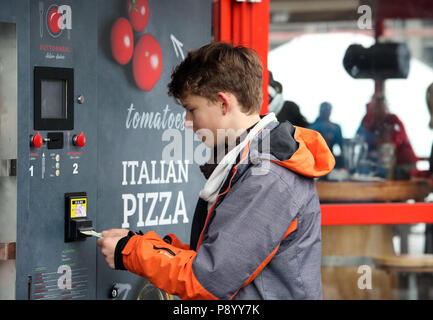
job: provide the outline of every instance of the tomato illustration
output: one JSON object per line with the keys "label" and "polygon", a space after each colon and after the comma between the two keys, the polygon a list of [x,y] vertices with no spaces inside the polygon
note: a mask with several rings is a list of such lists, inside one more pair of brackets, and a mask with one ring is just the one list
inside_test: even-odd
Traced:
{"label": "tomato illustration", "polygon": [[127,0],[127,9],[129,18],[131,22],[132,26],[135,31],[140,32],[144,30],[147,24],[149,17],[149,7],[148,0]]}
{"label": "tomato illustration", "polygon": [[139,39],[134,52],[133,61],[133,74],[136,84],[141,90],[150,91],[160,78],[162,71],[163,60],[161,47],[155,38],[150,34],[144,34]]}
{"label": "tomato illustration", "polygon": [[48,15],[48,26],[51,32],[54,34],[58,33],[61,29],[61,15],[56,8],[52,8],[54,9],[51,9]]}
{"label": "tomato illustration", "polygon": [[129,21],[125,18],[118,18],[113,25],[111,31],[111,38],[110,36],[111,48],[112,54],[114,58],[119,64],[124,65],[130,61],[133,54],[134,45],[134,41],[132,27]]}

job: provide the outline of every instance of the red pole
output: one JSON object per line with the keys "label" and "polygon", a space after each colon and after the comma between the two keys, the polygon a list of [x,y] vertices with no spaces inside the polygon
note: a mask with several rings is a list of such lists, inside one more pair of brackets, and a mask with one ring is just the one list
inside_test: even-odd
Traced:
{"label": "red pole", "polygon": [[269,44],[270,1],[271,0],[264,0],[260,2],[241,1],[231,0],[214,0],[213,7],[213,19],[214,41],[223,41],[235,45],[240,45],[249,47],[255,50],[261,58],[263,66],[263,101],[261,114],[267,113],[268,109],[268,93],[267,89],[269,80],[267,65],[267,60]]}

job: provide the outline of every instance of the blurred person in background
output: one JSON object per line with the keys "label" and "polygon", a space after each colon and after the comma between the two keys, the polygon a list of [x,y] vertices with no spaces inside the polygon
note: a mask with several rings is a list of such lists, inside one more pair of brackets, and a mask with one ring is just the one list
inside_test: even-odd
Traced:
{"label": "blurred person in background", "polygon": [[281,110],[277,115],[277,118],[279,122],[288,121],[294,125],[296,126],[308,128],[310,124],[309,123],[301,113],[299,107],[295,102],[291,101],[285,101]]}
{"label": "blurred person in background", "polygon": [[295,102],[291,101],[284,101],[283,94],[283,88],[280,82],[276,81],[273,77],[272,72],[269,71],[269,84],[268,88],[269,98],[269,102],[268,111],[275,113],[279,122],[289,121],[293,125],[307,128],[309,125],[308,121],[305,118],[301,113],[299,106]]}
{"label": "blurred person in background", "polygon": [[271,71],[269,71],[269,75],[268,96],[268,111],[271,112],[275,113],[276,116],[279,113],[283,106],[284,102],[284,100],[282,92],[283,88],[281,83],[275,80]]}
{"label": "blurred person in background", "polygon": [[369,147],[369,152],[372,158],[378,158],[381,146],[385,144],[390,144],[394,146],[394,154],[395,164],[392,176],[394,180],[402,180],[410,178],[410,171],[416,167],[416,162],[418,159],[414,152],[405,130],[405,128],[398,116],[389,112],[384,96],[378,95],[373,97],[367,105],[367,110],[366,114],[362,120],[357,134],[363,135]]}
{"label": "blurred person in background", "polygon": [[[319,115],[315,121],[308,127],[311,129],[319,132],[324,138],[328,145],[328,146],[333,153],[336,160],[336,168],[340,168],[344,166],[342,154],[343,146],[343,140],[342,133],[340,125],[337,124],[330,121],[330,116],[332,111],[332,107],[331,103],[327,102],[321,102],[319,109]],[[339,154],[335,153],[334,146],[339,146],[340,150]]]}

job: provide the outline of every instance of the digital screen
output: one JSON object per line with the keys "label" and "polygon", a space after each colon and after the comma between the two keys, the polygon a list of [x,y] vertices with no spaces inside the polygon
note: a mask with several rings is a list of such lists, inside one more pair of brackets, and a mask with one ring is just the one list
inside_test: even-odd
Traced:
{"label": "digital screen", "polygon": [[67,104],[66,99],[67,95],[66,91],[67,85],[67,81],[58,79],[41,79],[41,119],[67,119]]}

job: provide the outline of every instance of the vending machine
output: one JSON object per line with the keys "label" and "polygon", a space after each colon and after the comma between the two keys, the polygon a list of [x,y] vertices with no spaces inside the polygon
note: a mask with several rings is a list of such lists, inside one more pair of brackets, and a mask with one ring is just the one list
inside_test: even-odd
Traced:
{"label": "vending machine", "polygon": [[200,143],[184,126],[185,112],[166,92],[173,68],[184,59],[188,51],[211,42],[211,0],[184,0],[180,1],[158,0],[1,0],[0,8],[0,299],[171,299],[175,298],[151,285],[147,280],[126,271],[116,271],[109,269],[92,235],[113,227],[145,232],[153,230],[162,236],[173,232],[183,241],[188,243],[191,224],[199,192],[205,181],[197,165],[203,158],[193,152]]}

